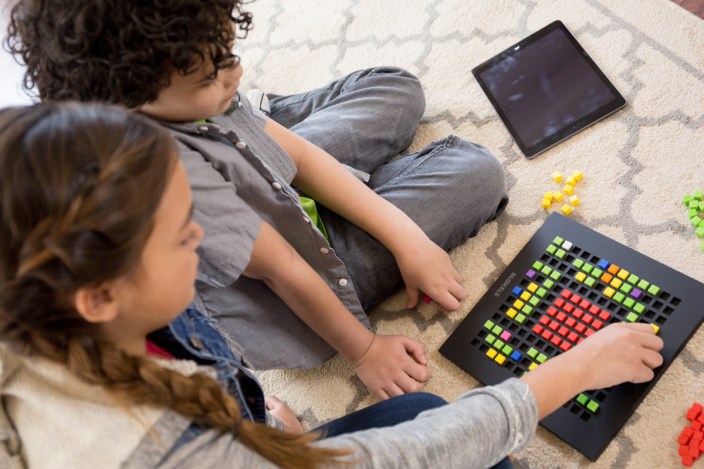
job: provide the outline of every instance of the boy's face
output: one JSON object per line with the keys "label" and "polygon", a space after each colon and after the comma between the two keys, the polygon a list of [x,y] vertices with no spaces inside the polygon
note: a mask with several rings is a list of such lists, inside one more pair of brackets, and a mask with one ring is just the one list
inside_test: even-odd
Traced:
{"label": "boy's face", "polygon": [[184,76],[175,71],[171,75],[171,84],[159,92],[157,99],[153,102],[140,106],[137,110],[151,117],[165,121],[178,122],[189,122],[214,117],[225,112],[236,94],[243,72],[238,57],[233,57],[230,66],[219,69],[216,78],[210,78],[214,68],[211,62],[207,62],[193,72]]}

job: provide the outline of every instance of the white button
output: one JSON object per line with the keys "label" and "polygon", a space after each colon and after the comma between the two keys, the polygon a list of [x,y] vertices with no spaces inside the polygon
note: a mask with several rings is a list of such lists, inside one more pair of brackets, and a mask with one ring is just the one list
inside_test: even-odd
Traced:
{"label": "white button", "polygon": [[346,279],[341,279],[338,281],[338,285],[342,287],[343,287],[347,286],[348,282]]}
{"label": "white button", "polygon": [[325,247],[321,247],[320,250],[321,253],[323,254],[327,254],[329,253],[329,249]]}
{"label": "white button", "polygon": [[566,250],[570,250],[571,249],[573,245],[572,243],[568,241],[564,241],[563,245],[562,243],[562,248]]}
{"label": "white button", "polygon": [[305,216],[303,217],[303,218],[306,223],[311,223],[310,217],[309,219],[307,216]]}
{"label": "white button", "polygon": [[209,130],[208,126],[199,126],[198,129],[199,130],[203,132],[207,132]]}
{"label": "white button", "polygon": [[276,190],[281,190],[282,188],[281,184],[277,182],[273,182],[272,185]]}
{"label": "white button", "polygon": [[243,149],[247,147],[247,146],[246,142],[242,141],[237,141],[235,145],[237,149]]}

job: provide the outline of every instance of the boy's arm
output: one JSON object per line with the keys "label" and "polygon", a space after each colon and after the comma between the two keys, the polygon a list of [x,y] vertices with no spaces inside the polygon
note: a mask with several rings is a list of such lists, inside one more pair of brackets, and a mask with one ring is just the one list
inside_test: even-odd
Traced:
{"label": "boy's arm", "polygon": [[402,211],[378,195],[351,174],[336,160],[325,151],[295,134],[269,118],[264,130],[281,145],[293,160],[298,169],[294,184],[308,195],[358,226],[374,237],[391,251],[397,262],[406,285],[409,309],[417,303],[420,289],[447,310],[456,310],[459,306],[459,301],[467,295],[462,285],[460,275],[453,266],[448,254],[428,238],[424,232]]}
{"label": "boy's arm", "polygon": [[281,235],[267,223],[262,220],[259,234],[254,243],[252,257],[243,275],[261,280],[279,296],[297,316],[337,350],[351,364],[362,381],[374,394],[383,399],[408,392],[419,391],[428,377],[424,347],[421,343],[403,336],[378,336],[369,331],[351,314],[325,282]]}

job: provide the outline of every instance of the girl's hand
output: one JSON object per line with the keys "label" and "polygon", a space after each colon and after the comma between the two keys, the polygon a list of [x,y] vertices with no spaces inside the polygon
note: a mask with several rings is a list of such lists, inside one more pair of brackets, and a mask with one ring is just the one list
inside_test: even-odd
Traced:
{"label": "girl's hand", "polygon": [[462,279],[459,273],[454,267],[448,254],[441,248],[425,236],[424,239],[409,243],[402,252],[394,253],[402,276],[405,283],[408,298],[407,307],[412,308],[417,304],[421,292],[423,292],[438,303],[442,308],[448,311],[453,311],[459,308],[460,301],[466,297],[467,293],[461,284]]}
{"label": "girl's hand", "polygon": [[358,376],[374,395],[383,400],[406,393],[420,391],[429,377],[424,345],[419,342],[404,336],[385,336],[375,335],[371,344],[365,354],[353,365]]}
{"label": "girl's hand", "polygon": [[270,395],[265,397],[265,404],[266,408],[270,413],[284,424],[284,431],[289,433],[300,434],[304,432],[303,426],[291,409],[285,404],[274,396]]}

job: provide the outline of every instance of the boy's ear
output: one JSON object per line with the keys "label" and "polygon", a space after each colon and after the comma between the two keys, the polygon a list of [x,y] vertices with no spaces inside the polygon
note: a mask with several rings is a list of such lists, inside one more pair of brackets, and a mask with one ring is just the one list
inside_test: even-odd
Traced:
{"label": "boy's ear", "polygon": [[116,296],[114,283],[110,282],[106,282],[95,286],[81,288],[75,293],[74,298],[75,307],[81,316],[87,321],[93,323],[99,323],[108,322],[114,319],[118,315],[119,309],[119,305]]}

